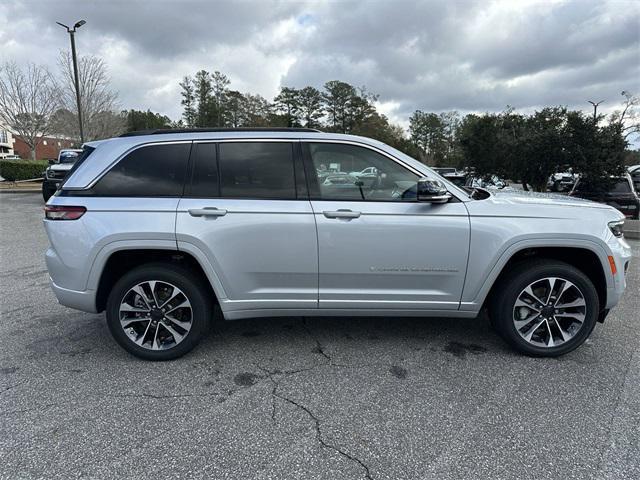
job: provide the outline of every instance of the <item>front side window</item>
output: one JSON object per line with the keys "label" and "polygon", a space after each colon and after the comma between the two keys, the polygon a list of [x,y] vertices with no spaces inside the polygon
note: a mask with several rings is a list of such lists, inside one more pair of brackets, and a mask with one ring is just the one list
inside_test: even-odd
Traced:
{"label": "front side window", "polygon": [[221,142],[219,146],[219,155],[220,195],[224,198],[296,199],[293,147],[291,143],[281,142]]}
{"label": "front side window", "polygon": [[164,144],[144,146],[134,150],[121,160],[105,175],[98,182],[92,189],[93,194],[99,196],[144,197],[166,197],[181,196],[191,143],[183,143],[181,144]]}
{"label": "front side window", "polygon": [[315,196],[320,200],[379,201],[416,201],[416,195],[418,176],[400,165],[391,159],[368,148],[345,144],[317,143],[308,143],[311,167],[312,172],[306,171],[312,182],[315,176],[317,184]]}

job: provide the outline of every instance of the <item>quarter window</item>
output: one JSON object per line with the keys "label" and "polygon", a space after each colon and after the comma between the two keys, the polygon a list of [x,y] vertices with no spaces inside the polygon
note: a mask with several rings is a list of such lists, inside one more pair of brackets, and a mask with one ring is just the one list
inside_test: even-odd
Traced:
{"label": "quarter window", "polygon": [[283,142],[221,142],[219,146],[219,155],[220,193],[222,197],[232,198],[296,199],[293,148],[292,144]]}
{"label": "quarter window", "polygon": [[307,171],[307,175],[313,180],[314,175],[317,181],[314,196],[322,200],[379,201],[416,201],[416,195],[418,176],[387,157],[367,148],[346,144],[308,143],[312,172]]}
{"label": "quarter window", "polygon": [[185,174],[191,143],[178,144],[152,145],[138,148],[130,153],[116,164],[93,188],[93,194],[99,196],[144,197],[167,197],[178,196],[182,195]]}

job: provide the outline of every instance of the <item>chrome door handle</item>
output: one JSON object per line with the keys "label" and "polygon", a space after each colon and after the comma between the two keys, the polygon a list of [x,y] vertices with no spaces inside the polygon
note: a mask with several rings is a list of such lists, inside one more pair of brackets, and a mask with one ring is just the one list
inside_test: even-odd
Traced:
{"label": "chrome door handle", "polygon": [[336,211],[323,211],[323,213],[326,218],[356,218],[360,217],[361,213],[359,212],[353,211],[346,209],[340,209]]}
{"label": "chrome door handle", "polygon": [[188,209],[188,212],[191,216],[196,217],[209,216],[218,217],[223,216],[227,214],[227,210],[223,209],[219,209],[215,207],[206,207],[199,209]]}

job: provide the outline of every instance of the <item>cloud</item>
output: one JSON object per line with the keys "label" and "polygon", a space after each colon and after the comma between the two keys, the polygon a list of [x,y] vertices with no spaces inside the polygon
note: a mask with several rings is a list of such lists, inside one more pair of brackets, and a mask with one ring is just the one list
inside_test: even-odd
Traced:
{"label": "cloud", "polygon": [[88,21],[77,34],[79,52],[103,56],[124,108],[153,109],[177,119],[181,114],[179,79],[200,69],[219,70],[231,77],[232,88],[272,97],[281,85],[321,87],[327,80],[340,79],[380,94],[380,106],[391,119],[404,124],[413,110],[499,111],[509,104],[525,111],[554,103],[587,110],[587,99],[605,99],[606,110],[618,106],[622,89],[640,93],[640,4],[632,1],[493,1],[293,2],[243,1],[239,2],[181,1],[128,1],[90,2],[77,0],[39,1],[12,1],[0,11],[0,59],[44,63],[54,68],[59,49],[68,49],[68,36],[54,22],[73,23],[82,17]]}

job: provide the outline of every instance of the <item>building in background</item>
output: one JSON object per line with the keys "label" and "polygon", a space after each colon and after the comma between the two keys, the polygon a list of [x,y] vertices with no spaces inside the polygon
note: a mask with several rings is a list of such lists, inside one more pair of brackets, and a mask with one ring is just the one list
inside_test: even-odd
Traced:
{"label": "building in background", "polygon": [[[36,159],[46,159],[57,158],[58,154],[61,149],[73,148],[76,147],[77,143],[71,139],[60,137],[47,136],[42,139],[36,148]],[[18,155],[24,159],[31,159],[31,151],[28,145],[18,136],[14,136],[13,149],[16,155]]]}
{"label": "building in background", "polygon": [[0,158],[4,158],[11,155],[14,155],[14,142],[15,140],[11,132],[0,125]]}

